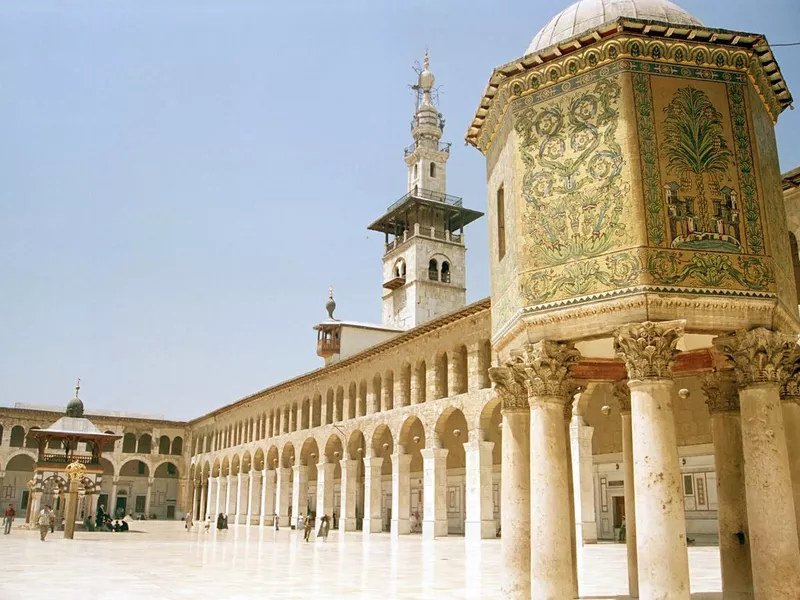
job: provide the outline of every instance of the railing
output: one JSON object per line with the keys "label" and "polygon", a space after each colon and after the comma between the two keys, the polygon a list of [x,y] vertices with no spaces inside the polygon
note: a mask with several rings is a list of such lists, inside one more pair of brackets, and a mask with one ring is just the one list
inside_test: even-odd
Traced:
{"label": "railing", "polygon": [[416,188],[406,194],[390,206],[386,212],[390,212],[395,208],[410,198],[416,198],[434,201],[454,206],[461,207],[463,203],[463,198],[443,193],[430,190],[426,190],[421,188],[415,187]]}
{"label": "railing", "polygon": [[62,464],[68,464],[74,462],[90,465],[96,465],[100,462],[91,455],[77,455],[67,456],[63,454],[45,453],[42,462]]}
{"label": "railing", "polygon": [[[452,143],[439,142],[437,147],[437,151],[440,152],[450,153]],[[418,146],[416,142],[415,142],[405,148],[404,149],[404,156],[411,154],[416,150]]]}
{"label": "railing", "polygon": [[446,231],[436,230],[431,231],[431,228],[420,227],[418,231],[409,231],[404,237],[400,236],[385,244],[385,255],[402,246],[414,237],[420,237],[448,241],[455,244],[463,245],[463,239],[461,234],[453,233],[449,233],[449,239]]}

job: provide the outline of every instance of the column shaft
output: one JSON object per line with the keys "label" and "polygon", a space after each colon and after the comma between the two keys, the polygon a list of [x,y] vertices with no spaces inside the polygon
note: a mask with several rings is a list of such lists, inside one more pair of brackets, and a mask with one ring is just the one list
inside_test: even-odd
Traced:
{"label": "column shaft", "polygon": [[503,410],[503,416],[501,476],[501,549],[502,577],[501,586],[503,597],[512,600],[531,600],[531,552],[530,453],[530,410]]}
{"label": "column shaft", "polygon": [[291,522],[296,525],[298,522],[298,516],[307,514],[307,497],[308,467],[304,465],[297,465],[293,467],[294,473],[292,503],[292,511]]}
{"label": "column shaft", "polygon": [[381,505],[382,493],[382,471],[383,457],[364,457],[365,471],[365,484],[364,515],[362,529],[363,533],[368,534],[382,531]]}
{"label": "column shaft", "polygon": [[448,535],[447,506],[446,500],[447,488],[447,459],[448,449],[422,449],[423,465],[423,500],[424,504],[423,539],[429,540]]}
{"label": "column shaft", "polygon": [[597,531],[593,474],[592,441],[594,428],[586,425],[582,417],[577,417],[570,427],[571,447],[573,474],[573,483],[576,499],[575,505],[576,515],[576,522],[580,532],[579,539],[579,544],[593,544],[597,542]]}
{"label": "column shaft", "polygon": [[261,508],[259,522],[260,527],[266,524],[273,524],[274,507],[275,499],[275,482],[276,474],[275,470],[270,470],[265,468],[262,473]]}
{"label": "column shaft", "polygon": [[467,540],[477,540],[494,538],[496,534],[492,488],[493,450],[495,443],[476,440],[464,443],[466,464],[466,512],[465,535]]}
{"label": "column shaft", "polygon": [[391,457],[392,463],[392,502],[391,533],[394,537],[410,533],[410,467],[411,455],[394,453]]}
{"label": "column shaft", "polygon": [[[200,493],[201,497],[200,502],[200,508],[201,520],[205,519],[207,512],[207,477],[200,485]],[[148,505],[149,501],[149,483],[148,485],[148,495],[145,502],[145,512],[147,512]]]}
{"label": "column shaft", "polygon": [[278,516],[279,526],[289,526],[289,512],[292,490],[290,486],[292,469],[288,468],[279,468],[277,471],[277,478],[275,500],[275,512]]}
{"label": "column shaft", "polygon": [[530,396],[530,490],[536,491],[530,494],[531,531],[529,543],[531,547],[531,597],[553,599],[572,598],[572,558],[570,529],[574,529],[570,520],[568,473],[564,419],[564,400],[553,396]]}
{"label": "column shaft", "polygon": [[790,466],[790,472],[792,483],[795,514],[798,527],[798,535],[800,538],[800,405],[797,397],[782,401],[782,409],[789,462]]}
{"label": "column shaft", "polygon": [[231,474],[229,473],[226,478],[226,491],[224,513],[226,515],[230,514],[230,510],[231,492],[232,487]]}
{"label": "column shaft", "polygon": [[621,414],[622,430],[623,461],[624,475],[624,498],[625,514],[627,561],[629,595],[633,598],[639,598],[638,569],[637,540],[636,509],[633,452],[633,443],[630,408]]}
{"label": "column shaft", "polygon": [[245,521],[247,525],[251,525],[251,522],[253,514],[253,499],[254,481],[254,477],[255,473],[252,467],[249,473],[248,482],[247,505],[246,519]]}
{"label": "column shaft", "polygon": [[220,510],[220,506],[222,490],[222,478],[219,474],[216,478],[216,491],[215,498],[214,511],[212,514],[212,519],[216,519],[218,517]]}
{"label": "column shaft", "polygon": [[332,522],[334,491],[334,476],[335,464],[327,462],[317,464],[317,504],[316,508],[317,520],[319,524],[321,516],[326,515],[331,519],[330,524],[332,528]]}
{"label": "column shaft", "polygon": [[340,491],[341,503],[341,512],[339,528],[340,532],[355,531],[356,527],[357,478],[358,476],[358,460],[345,459],[340,460],[341,470],[341,487]]}
{"label": "column shaft", "polygon": [[570,547],[572,563],[571,581],[573,598],[578,598],[579,594],[577,542],[576,503],[575,494],[570,424],[572,413],[572,402],[569,402],[565,408],[565,436],[567,467],[567,481],[568,489],[570,536]]}
{"label": "column shaft", "polygon": [[235,504],[234,521],[237,525],[241,522],[242,508],[242,481],[243,479],[241,471],[237,475]]}

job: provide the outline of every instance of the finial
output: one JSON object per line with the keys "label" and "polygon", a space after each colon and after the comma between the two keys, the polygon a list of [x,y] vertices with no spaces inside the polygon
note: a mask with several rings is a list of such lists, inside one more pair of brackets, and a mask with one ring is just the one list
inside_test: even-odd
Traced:
{"label": "finial", "polygon": [[77,398],[79,397],[80,385],[80,378],[78,378],[77,381],[75,388],[75,397]]}
{"label": "finial", "polygon": [[428,70],[429,68],[429,58],[428,49],[426,46],[424,53],[424,69]]}
{"label": "finial", "polygon": [[332,285],[329,289],[329,298],[326,304],[326,308],[330,320],[334,320],[333,314],[336,308],[336,304],[333,295],[333,290]]}

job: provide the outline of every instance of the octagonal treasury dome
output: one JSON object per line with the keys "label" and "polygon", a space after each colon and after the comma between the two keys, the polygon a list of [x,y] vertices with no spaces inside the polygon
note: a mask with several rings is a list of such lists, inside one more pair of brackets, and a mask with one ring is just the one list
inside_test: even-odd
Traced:
{"label": "octagonal treasury dome", "polygon": [[621,17],[625,17],[663,22],[678,25],[703,26],[702,22],[669,0],[579,0],[562,11],[550,20],[534,37],[525,54],[534,53],[588,31],[605,23]]}

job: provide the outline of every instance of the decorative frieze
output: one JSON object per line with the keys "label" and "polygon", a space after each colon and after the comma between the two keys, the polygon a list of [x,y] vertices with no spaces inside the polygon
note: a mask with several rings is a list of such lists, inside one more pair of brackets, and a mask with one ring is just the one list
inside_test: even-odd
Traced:
{"label": "decorative frieze", "polygon": [[706,397],[706,403],[710,414],[726,412],[739,412],[740,407],[737,387],[734,374],[730,371],[720,371],[716,369],[710,372],[704,373],[700,378],[701,386]]}
{"label": "decorative frieze", "polygon": [[674,321],[650,322],[625,325],[617,329],[614,342],[617,355],[624,361],[630,380],[672,378],[672,371],[676,357],[679,352],[676,347],[678,341],[683,334],[685,321],[681,320]]}
{"label": "decorative frieze", "polygon": [[795,372],[795,364],[800,356],[800,352],[794,337],[764,328],[758,328],[746,331],[742,330],[717,337],[713,341],[714,347],[730,362],[740,386],[746,386],[763,383],[775,383],[781,385]]}

